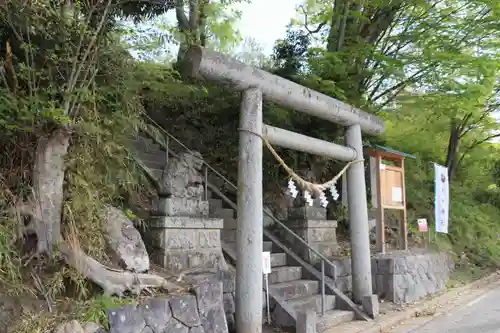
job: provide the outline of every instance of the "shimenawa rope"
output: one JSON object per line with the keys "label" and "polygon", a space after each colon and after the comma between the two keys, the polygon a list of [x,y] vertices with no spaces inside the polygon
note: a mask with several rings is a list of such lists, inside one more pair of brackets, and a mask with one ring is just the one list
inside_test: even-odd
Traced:
{"label": "shimenawa rope", "polygon": [[359,162],[363,162],[365,160],[361,159],[355,160],[348,162],[340,172],[328,182],[321,184],[314,183],[307,181],[294,172],[278,154],[267,139],[266,137],[250,130],[239,128],[238,131],[242,131],[250,133],[262,139],[265,145],[271,153],[292,179],[296,182],[298,186],[304,190],[316,195],[320,195],[324,191],[334,185],[338,180],[351,165]]}

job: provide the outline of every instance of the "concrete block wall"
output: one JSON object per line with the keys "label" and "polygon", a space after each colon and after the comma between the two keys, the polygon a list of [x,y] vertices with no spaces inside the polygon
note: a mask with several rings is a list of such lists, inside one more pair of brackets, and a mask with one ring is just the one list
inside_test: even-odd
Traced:
{"label": "concrete block wall", "polygon": [[[454,269],[454,264],[451,258],[448,254],[443,252],[439,253],[401,254],[402,253],[381,255],[372,258],[372,282],[374,292],[381,298],[400,304],[412,302],[424,297],[438,292],[444,290],[451,273]],[[333,259],[332,261],[336,266],[335,270],[326,266],[326,275],[332,277],[336,276],[337,287],[344,292],[348,292],[352,291],[351,258],[348,257],[340,259]]]}

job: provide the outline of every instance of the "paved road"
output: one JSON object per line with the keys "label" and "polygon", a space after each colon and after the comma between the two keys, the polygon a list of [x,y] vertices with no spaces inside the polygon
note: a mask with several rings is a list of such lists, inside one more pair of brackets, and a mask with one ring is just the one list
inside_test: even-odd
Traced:
{"label": "paved road", "polygon": [[391,331],[393,333],[481,333],[500,333],[500,288],[496,288],[479,297],[479,298],[463,306],[433,320],[417,328],[403,327],[396,328]]}

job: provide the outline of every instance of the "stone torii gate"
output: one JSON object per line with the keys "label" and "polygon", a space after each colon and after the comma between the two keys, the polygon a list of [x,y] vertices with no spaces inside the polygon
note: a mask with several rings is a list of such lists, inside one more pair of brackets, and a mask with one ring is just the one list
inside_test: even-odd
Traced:
{"label": "stone torii gate", "polygon": [[[262,140],[259,136],[264,135],[271,144],[314,154],[322,155],[344,161],[350,161],[363,158],[362,131],[373,136],[384,132],[385,124],[381,119],[330,97],[259,69],[249,66],[216,52],[200,47],[191,47],[186,56],[186,74],[228,85],[232,89],[242,92],[240,115],[238,184],[237,256],[236,283],[236,325],[238,333],[262,333],[262,253],[263,231],[263,168],[262,164],[263,146]],[[347,187],[352,255],[353,295],[354,301],[359,302],[365,297],[372,295],[371,265],[365,177],[363,163],[354,163],[347,171]],[[263,124],[262,109],[263,97],[274,103],[345,126],[346,147]]]}

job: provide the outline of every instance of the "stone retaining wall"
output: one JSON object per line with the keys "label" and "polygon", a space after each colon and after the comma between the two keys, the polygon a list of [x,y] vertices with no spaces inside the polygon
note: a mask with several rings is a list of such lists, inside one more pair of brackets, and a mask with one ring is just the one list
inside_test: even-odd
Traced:
{"label": "stone retaining wall", "polygon": [[[117,308],[108,310],[109,326],[109,333],[229,333],[224,309],[223,292],[223,284],[212,280],[200,284],[194,288],[194,292],[190,294],[179,295],[147,299],[139,304],[132,304]],[[54,333],[108,333],[106,329],[93,322],[81,323],[73,320],[60,325],[54,329]]]}
{"label": "stone retaining wall", "polygon": [[224,309],[223,294],[223,286],[221,282],[211,282],[202,283],[196,287],[193,294],[150,299],[140,304],[135,304],[129,305],[116,309],[110,309],[108,313],[110,325],[110,333],[162,333],[166,332],[173,333],[227,333],[229,332]]}
{"label": "stone retaining wall", "polygon": [[225,315],[229,331],[235,331],[235,319],[234,315],[235,311],[235,272],[228,270],[223,271],[219,271],[214,274],[204,274],[200,275],[192,276],[195,284],[203,285],[208,284],[216,284],[222,286],[222,302]]}
{"label": "stone retaining wall", "polygon": [[[445,253],[434,253],[408,254],[395,253],[382,255],[372,258],[372,281],[374,293],[378,294],[379,297],[397,303],[408,303],[438,292],[444,290],[450,277],[450,273],[454,270],[454,264],[450,256]],[[331,277],[336,276],[337,287],[344,292],[352,291],[351,258],[340,259],[332,260],[336,267],[336,273],[330,268],[326,266],[326,274]]]}

